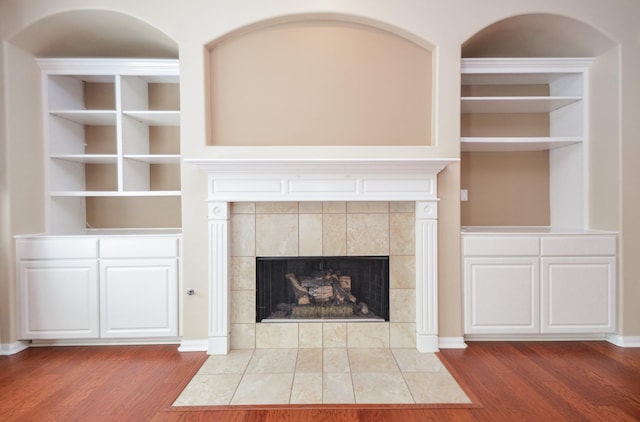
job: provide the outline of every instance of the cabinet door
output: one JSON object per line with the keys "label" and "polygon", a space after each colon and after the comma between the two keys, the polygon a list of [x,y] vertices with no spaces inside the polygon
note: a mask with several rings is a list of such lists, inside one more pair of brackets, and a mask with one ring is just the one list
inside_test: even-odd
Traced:
{"label": "cabinet door", "polygon": [[542,331],[548,333],[607,333],[615,331],[616,275],[616,257],[574,257],[542,258]]}
{"label": "cabinet door", "polygon": [[532,257],[520,258],[464,258],[464,265],[465,334],[514,334],[539,333],[539,259]]}
{"label": "cabinet door", "polygon": [[99,337],[98,316],[97,260],[70,260],[63,259],[54,261],[20,261],[18,287],[20,308],[19,335],[21,339],[76,339],[95,338]]}
{"label": "cabinet door", "polygon": [[100,262],[100,333],[103,338],[131,338],[170,337],[178,335],[177,295],[177,259],[105,259]]}

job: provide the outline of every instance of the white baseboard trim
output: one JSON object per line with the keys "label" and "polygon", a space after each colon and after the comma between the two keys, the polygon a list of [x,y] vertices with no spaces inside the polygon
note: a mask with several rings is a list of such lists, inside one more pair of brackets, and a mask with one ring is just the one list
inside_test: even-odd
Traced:
{"label": "white baseboard trim", "polygon": [[620,347],[627,348],[640,348],[640,336],[626,336],[614,335],[610,335],[606,337],[608,342]]}
{"label": "white baseboard trim", "polygon": [[182,352],[208,352],[208,339],[194,340],[184,340],[183,338],[177,351]]}
{"label": "white baseboard trim", "polygon": [[0,355],[11,355],[16,354],[26,349],[30,346],[28,342],[20,341],[12,343],[0,343]]}
{"label": "white baseboard trim", "polygon": [[466,349],[467,345],[465,342],[463,337],[439,337],[439,349]]}

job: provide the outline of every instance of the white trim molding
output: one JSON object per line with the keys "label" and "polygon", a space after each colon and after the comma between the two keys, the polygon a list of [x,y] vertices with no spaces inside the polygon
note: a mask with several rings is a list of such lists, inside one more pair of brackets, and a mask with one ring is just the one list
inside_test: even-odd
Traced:
{"label": "white trim molding", "polygon": [[607,340],[608,342],[620,347],[629,348],[636,348],[640,347],[640,336],[631,336],[611,335],[607,335]]}
{"label": "white trim molding", "polygon": [[439,349],[466,349],[467,345],[464,340],[464,337],[439,337]]}
{"label": "white trim molding", "polygon": [[459,159],[236,159],[212,158],[208,159],[185,159],[207,173],[208,188],[209,260],[209,297],[208,354],[227,354],[230,348],[229,297],[228,265],[229,255],[229,202],[294,201],[416,201],[416,345],[420,352],[433,352],[438,350],[437,239],[437,175],[450,163]]}
{"label": "white trim molding", "polygon": [[22,341],[18,341],[11,343],[0,343],[0,356],[5,355],[11,355],[16,354],[28,348],[30,343]]}
{"label": "white trim molding", "polygon": [[183,339],[180,344],[178,348],[178,352],[204,352],[208,351],[208,339],[191,340],[187,340]]}

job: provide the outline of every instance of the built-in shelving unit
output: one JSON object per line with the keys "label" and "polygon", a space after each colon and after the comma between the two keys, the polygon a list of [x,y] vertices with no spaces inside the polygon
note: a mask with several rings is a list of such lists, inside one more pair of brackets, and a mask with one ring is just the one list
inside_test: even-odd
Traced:
{"label": "built-in shelving unit", "polygon": [[[497,194],[490,199],[480,198],[481,206],[467,208],[469,220],[498,216],[492,220],[499,224],[462,228],[462,259],[466,338],[569,338],[577,334],[598,338],[616,330],[616,269],[617,233],[591,230],[588,223],[588,69],[592,60],[581,58],[484,58],[479,59],[462,59],[461,120],[462,180],[477,188],[468,192],[468,196]],[[502,220],[518,218],[517,213],[535,208],[534,219],[542,213],[549,224],[514,227]],[[532,175],[538,177],[539,183],[524,183]],[[521,207],[521,203],[532,205],[544,203],[544,207]],[[470,213],[475,209],[482,209],[482,218]],[[465,159],[477,164],[465,166]],[[504,208],[511,208],[510,213],[503,213]]]}
{"label": "built-in shelving unit", "polygon": [[86,228],[86,197],[180,197],[180,144],[179,69],[177,60],[121,59],[38,59],[43,75],[44,121],[48,179],[49,232],[58,233],[75,233]]}

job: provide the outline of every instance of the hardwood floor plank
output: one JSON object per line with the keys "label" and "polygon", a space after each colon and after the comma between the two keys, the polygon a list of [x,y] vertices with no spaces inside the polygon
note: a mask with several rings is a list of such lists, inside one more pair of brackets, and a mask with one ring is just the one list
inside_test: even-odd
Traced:
{"label": "hardwood floor plank", "polygon": [[396,422],[425,421],[560,421],[573,420],[596,421],[640,421],[640,349],[623,349],[604,342],[470,342],[467,350],[443,350],[438,355],[471,399],[473,405],[425,406],[399,405],[370,405],[239,407],[195,408],[171,408],[172,403],[207,358],[203,352],[178,353],[175,345],[30,348],[16,355],[0,357],[0,420],[5,421],[197,421],[250,422],[324,421],[339,422],[381,421]]}

